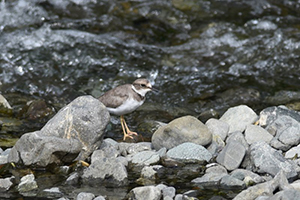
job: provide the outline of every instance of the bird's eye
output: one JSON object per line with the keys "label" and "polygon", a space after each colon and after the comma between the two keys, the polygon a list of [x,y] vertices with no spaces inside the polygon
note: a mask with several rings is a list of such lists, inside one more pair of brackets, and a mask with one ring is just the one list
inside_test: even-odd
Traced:
{"label": "bird's eye", "polygon": [[146,85],[145,84],[141,84],[142,87],[146,87]]}

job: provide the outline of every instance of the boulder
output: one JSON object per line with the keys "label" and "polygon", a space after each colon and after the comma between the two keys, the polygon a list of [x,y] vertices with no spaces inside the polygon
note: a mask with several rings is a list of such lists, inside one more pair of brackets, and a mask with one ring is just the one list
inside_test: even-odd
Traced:
{"label": "boulder", "polygon": [[62,164],[70,162],[74,160],[83,160],[89,156],[95,149],[99,147],[102,141],[105,127],[109,121],[109,113],[103,104],[98,100],[90,96],[82,96],[77,98],[69,104],[63,108],[39,131],[24,134],[17,142],[11,151],[8,158],[8,162],[23,163],[26,165],[36,165],[44,167],[52,163]]}
{"label": "boulder", "polygon": [[187,163],[202,162],[209,162],[209,161],[212,157],[211,153],[205,148],[203,146],[189,142],[188,142],[181,144],[169,150],[166,155],[167,157]]}
{"label": "boulder", "polygon": [[212,135],[208,128],[200,121],[196,118],[191,116],[187,116],[179,118],[172,121],[167,125],[163,126],[156,130],[152,137],[152,143],[155,149],[158,150],[166,146],[167,150],[186,142],[192,142],[204,146],[210,144],[212,139]]}
{"label": "boulder", "polygon": [[259,173],[267,173],[273,176],[274,176],[281,170],[286,173],[287,178],[292,178],[297,176],[297,171],[298,167],[297,166],[293,161],[285,159],[283,155],[278,151],[273,148],[265,142],[258,142],[251,145],[250,150],[251,160],[254,166],[255,170]]}
{"label": "boulder", "polygon": [[263,128],[259,126],[253,125],[247,125],[245,132],[245,138],[248,144],[250,145],[254,143],[254,142],[263,141],[267,142],[268,144],[273,138],[273,136],[267,131]]}
{"label": "boulder", "polygon": [[225,122],[229,124],[229,133],[231,133],[237,131],[243,132],[245,130],[246,126],[254,123],[258,118],[258,117],[254,111],[252,109],[245,105],[242,105],[234,107],[228,109],[222,116],[220,119],[220,120]]}
{"label": "boulder", "polygon": [[211,118],[205,124],[211,132],[214,135],[219,136],[224,142],[227,136],[228,136],[229,126],[226,122],[222,121],[217,119]]}

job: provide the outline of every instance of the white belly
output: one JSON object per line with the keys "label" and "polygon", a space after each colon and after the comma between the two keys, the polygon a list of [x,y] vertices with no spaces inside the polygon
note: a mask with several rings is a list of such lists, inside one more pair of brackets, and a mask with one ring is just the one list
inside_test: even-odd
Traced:
{"label": "white belly", "polygon": [[139,102],[132,99],[128,99],[130,100],[125,101],[122,105],[116,108],[107,108],[110,113],[116,115],[122,115],[127,114],[132,112],[142,105],[144,102],[145,101],[141,101]]}

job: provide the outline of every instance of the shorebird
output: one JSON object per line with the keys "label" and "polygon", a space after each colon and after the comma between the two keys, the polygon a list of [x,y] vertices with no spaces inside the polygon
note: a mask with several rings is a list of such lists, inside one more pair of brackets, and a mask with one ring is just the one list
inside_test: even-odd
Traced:
{"label": "shorebird", "polygon": [[138,135],[137,133],[130,130],[125,122],[124,115],[132,112],[142,105],[146,99],[145,96],[147,92],[154,90],[152,86],[148,80],[143,78],[135,80],[132,84],[127,84],[118,86],[108,91],[98,98],[106,106],[108,110],[111,114],[120,116],[120,120],[124,136],[123,139],[124,141],[127,137],[133,139],[133,135]]}

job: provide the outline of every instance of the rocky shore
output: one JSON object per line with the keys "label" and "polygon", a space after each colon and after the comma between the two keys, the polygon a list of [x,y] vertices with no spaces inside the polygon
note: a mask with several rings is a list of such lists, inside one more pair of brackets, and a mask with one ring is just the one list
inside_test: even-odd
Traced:
{"label": "rocky shore", "polygon": [[[109,114],[101,102],[90,96],[81,96],[60,110],[41,130],[24,134],[13,147],[0,152],[0,163],[7,176],[0,178],[0,198],[9,198],[12,193],[27,197],[40,197],[52,199],[77,199],[81,200],[120,199],[202,199],[204,193],[213,191],[208,199],[260,200],[273,199],[300,199],[300,183],[298,179],[300,159],[300,114],[283,106],[265,108],[257,115],[250,107],[243,105],[230,108],[218,119],[211,118],[204,123],[192,116],[183,116],[157,128],[153,134],[151,142],[144,142],[132,143],[118,142],[110,138],[104,139],[105,128],[109,122]],[[60,183],[45,189],[42,181],[37,181],[40,171],[62,174]],[[218,190],[227,191],[226,195],[219,194]],[[84,161],[90,165],[83,165],[81,161]],[[19,172],[24,168],[28,169],[24,172]],[[178,185],[184,186],[182,190]],[[182,183],[177,182],[184,179]]]}

